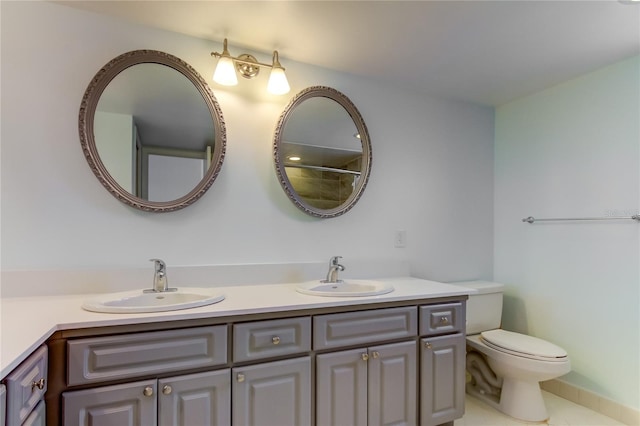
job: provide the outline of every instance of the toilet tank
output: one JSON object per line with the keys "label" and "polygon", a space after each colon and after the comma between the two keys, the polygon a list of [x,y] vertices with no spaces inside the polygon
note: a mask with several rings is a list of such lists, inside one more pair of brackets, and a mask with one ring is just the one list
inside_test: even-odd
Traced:
{"label": "toilet tank", "polygon": [[504,285],[497,283],[485,281],[467,281],[450,283],[474,289],[478,292],[470,295],[466,305],[466,331],[467,335],[477,334],[484,331],[500,328],[501,324]]}

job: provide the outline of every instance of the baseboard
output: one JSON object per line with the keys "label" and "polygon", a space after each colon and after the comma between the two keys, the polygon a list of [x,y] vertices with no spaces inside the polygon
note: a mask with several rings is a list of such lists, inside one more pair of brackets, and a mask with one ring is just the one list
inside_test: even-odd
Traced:
{"label": "baseboard", "polygon": [[557,379],[539,383],[542,389],[546,391],[583,406],[630,426],[635,426],[640,425],[640,411],[630,407],[623,405],[580,387],[570,384]]}

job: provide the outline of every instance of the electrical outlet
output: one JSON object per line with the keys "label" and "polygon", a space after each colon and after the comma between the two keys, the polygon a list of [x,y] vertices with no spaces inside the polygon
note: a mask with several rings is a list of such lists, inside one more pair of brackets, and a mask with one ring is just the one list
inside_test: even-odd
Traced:
{"label": "electrical outlet", "polygon": [[394,242],[394,246],[397,248],[402,248],[406,247],[406,231],[402,230],[396,230],[395,233]]}

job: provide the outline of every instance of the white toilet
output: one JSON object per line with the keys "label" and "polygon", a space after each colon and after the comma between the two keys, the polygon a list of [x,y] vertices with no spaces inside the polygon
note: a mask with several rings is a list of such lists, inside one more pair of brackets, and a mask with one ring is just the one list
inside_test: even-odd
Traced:
{"label": "white toilet", "polygon": [[544,421],[548,419],[548,415],[538,382],[549,380],[570,372],[570,363],[567,353],[560,347],[541,339],[500,329],[504,286],[497,283],[482,281],[467,281],[454,284],[476,289],[477,293],[470,295],[467,305],[466,317],[467,347],[467,370],[472,380],[466,384],[466,391],[491,405],[495,408],[515,418],[526,421]]}

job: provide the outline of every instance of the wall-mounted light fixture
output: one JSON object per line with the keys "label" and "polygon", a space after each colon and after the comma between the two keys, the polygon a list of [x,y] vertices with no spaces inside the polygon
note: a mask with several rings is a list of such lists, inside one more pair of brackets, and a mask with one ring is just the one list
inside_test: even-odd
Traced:
{"label": "wall-mounted light fixture", "polygon": [[258,62],[255,57],[249,54],[242,54],[237,57],[230,56],[227,46],[227,39],[224,40],[222,53],[212,52],[211,56],[219,58],[218,63],[214,72],[213,80],[219,84],[227,86],[233,86],[238,84],[236,70],[243,78],[252,79],[258,75],[261,67],[271,68],[271,72],[267,87],[267,89],[270,93],[279,95],[288,93],[290,89],[285,73],[285,70],[280,63],[277,50],[273,52],[272,64],[267,64]]}

